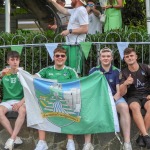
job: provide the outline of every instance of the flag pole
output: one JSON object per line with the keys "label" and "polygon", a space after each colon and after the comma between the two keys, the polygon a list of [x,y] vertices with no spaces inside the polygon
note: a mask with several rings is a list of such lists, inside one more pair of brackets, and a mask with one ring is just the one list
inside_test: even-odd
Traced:
{"label": "flag pole", "polygon": [[147,25],[147,31],[150,36],[150,0],[146,0],[146,11]]}
{"label": "flag pole", "polygon": [[10,0],[5,0],[5,32],[11,33],[10,32]]}

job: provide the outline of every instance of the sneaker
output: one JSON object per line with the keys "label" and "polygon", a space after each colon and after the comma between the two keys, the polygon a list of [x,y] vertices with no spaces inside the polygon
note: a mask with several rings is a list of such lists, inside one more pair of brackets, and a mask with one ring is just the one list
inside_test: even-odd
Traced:
{"label": "sneaker", "polygon": [[75,146],[74,141],[69,139],[67,143],[67,147],[66,145],[67,150],[75,150]]}
{"label": "sneaker", "polygon": [[143,136],[141,135],[140,134],[136,140],[136,143],[139,145],[137,146],[144,147],[146,146],[144,140],[143,141]]}
{"label": "sneaker", "polygon": [[88,143],[84,144],[84,146],[82,150],[94,150],[94,148],[92,144],[91,143]]}
{"label": "sneaker", "polygon": [[16,137],[16,140],[15,138],[14,144],[15,144],[19,145],[23,143],[23,142],[20,137]]}
{"label": "sneaker", "polygon": [[132,147],[130,142],[128,143],[125,142],[123,146],[123,150],[132,150]]}
{"label": "sneaker", "polygon": [[42,140],[39,140],[37,146],[36,144],[36,148],[33,150],[48,150],[48,147],[46,141]]}
{"label": "sneaker", "polygon": [[149,135],[145,135],[147,136],[143,136],[143,139],[147,149],[150,149],[150,139]]}
{"label": "sneaker", "polygon": [[14,140],[10,138],[9,138],[5,144],[4,148],[9,150],[13,150],[14,146]]}

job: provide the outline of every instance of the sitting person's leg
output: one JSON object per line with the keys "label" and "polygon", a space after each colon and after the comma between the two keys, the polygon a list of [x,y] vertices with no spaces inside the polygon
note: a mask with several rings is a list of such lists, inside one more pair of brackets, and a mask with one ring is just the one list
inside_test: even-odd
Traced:
{"label": "sitting person's leg", "polygon": [[26,109],[24,103],[18,110],[18,116],[16,120],[13,132],[11,136],[11,138],[15,140],[24,122],[26,114]]}
{"label": "sitting person's leg", "polygon": [[150,127],[150,101],[147,101],[145,104],[144,109],[145,107],[146,113],[144,119],[146,131],[148,132],[148,131]]}
{"label": "sitting person's leg", "polygon": [[[14,103],[15,104],[19,102],[15,100],[9,100],[11,101],[3,102],[0,104],[0,121],[1,123],[8,132],[9,133],[11,138],[9,138],[5,144],[5,149],[13,149],[15,143],[16,144],[22,144],[22,140],[18,137],[17,136],[18,133],[23,123],[21,125],[20,123],[22,122],[18,121],[20,122],[16,124],[18,124],[17,127],[15,122],[16,129],[14,130],[16,131],[13,130],[9,121],[5,115],[8,111],[12,111]],[[24,111],[23,120],[24,123],[25,113],[27,111]],[[19,106],[18,108],[20,108]],[[18,111],[17,109],[16,111]]]}
{"label": "sitting person's leg", "polygon": [[84,150],[94,150],[94,148],[92,144],[91,143],[91,134],[85,134],[85,143],[83,149]]}
{"label": "sitting person's leg", "polygon": [[123,134],[124,142],[124,149],[130,149],[130,150],[132,149],[130,141],[130,119],[129,108],[126,102],[123,98],[120,98],[117,102],[116,100],[116,105],[117,111],[120,115],[120,123]]}
{"label": "sitting person's leg", "polygon": [[46,136],[46,132],[42,130],[38,130],[39,136],[39,140],[41,140],[45,141]]}
{"label": "sitting person's leg", "polygon": [[67,136],[68,142],[67,140],[67,145],[66,146],[67,150],[75,150],[75,144],[73,140],[73,135],[72,134],[68,134]]}
{"label": "sitting person's leg", "polygon": [[[94,149],[91,143],[91,134],[86,134],[85,137],[85,143],[83,149],[84,150],[93,150]],[[69,135],[71,134],[67,135],[68,140],[67,145],[66,149],[67,147],[67,150],[75,150],[75,145],[73,139],[73,135]]]}
{"label": "sitting person's leg", "polygon": [[145,135],[149,135],[148,134],[146,130],[144,121],[143,117],[141,113],[141,107],[139,103],[137,102],[132,102],[129,106],[130,110],[131,108],[133,118],[135,123],[136,123],[137,126],[139,130],[143,136]]}
{"label": "sitting person's leg", "polygon": [[[140,134],[136,141],[137,143],[140,147],[144,147],[147,146],[145,147],[150,148],[150,138],[148,134],[148,130],[147,129],[146,124],[148,125],[145,121],[145,120],[142,115],[141,111],[141,107],[144,105],[142,103],[144,102],[141,100],[137,99],[135,100],[131,100],[131,104],[130,102],[129,106],[132,112],[132,114],[134,121],[136,124],[139,130]],[[148,116],[149,115],[146,115],[146,119]],[[147,108],[148,110],[148,106],[147,104]],[[144,106],[146,106],[145,103]]]}
{"label": "sitting person's leg", "polygon": [[[7,130],[10,135],[11,136],[13,132],[13,130],[9,121],[5,115],[8,111],[9,111],[7,107],[6,107],[6,103],[4,103],[6,102],[0,104],[0,122],[3,127]],[[5,104],[4,106],[3,104],[4,104]]]}
{"label": "sitting person's leg", "polygon": [[39,138],[38,144],[36,146],[35,150],[47,150],[48,148],[47,144],[45,140],[46,134],[46,132],[42,130],[38,130]]}
{"label": "sitting person's leg", "polygon": [[[144,107],[146,111],[145,117],[144,118],[145,128],[147,132],[148,133],[150,126],[150,101],[147,101],[147,99],[144,105]],[[143,140],[147,148],[150,149],[150,136],[148,135],[144,136],[143,135]]]}

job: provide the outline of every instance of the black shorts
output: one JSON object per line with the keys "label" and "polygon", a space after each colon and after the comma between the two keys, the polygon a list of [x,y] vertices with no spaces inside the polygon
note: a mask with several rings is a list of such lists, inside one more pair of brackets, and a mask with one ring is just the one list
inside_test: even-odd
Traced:
{"label": "black shorts", "polygon": [[144,106],[147,101],[146,97],[149,95],[146,95],[142,96],[133,96],[129,98],[126,99],[129,106],[132,102],[138,102],[142,109],[143,107],[144,109]]}

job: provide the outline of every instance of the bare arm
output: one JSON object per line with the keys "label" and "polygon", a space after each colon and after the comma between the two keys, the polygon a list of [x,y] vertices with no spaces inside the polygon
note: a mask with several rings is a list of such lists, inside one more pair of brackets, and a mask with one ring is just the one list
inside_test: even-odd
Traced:
{"label": "bare arm", "polygon": [[[81,25],[80,27],[76,29],[72,29],[72,34],[78,34],[76,35],[85,34],[88,32],[88,25]],[[69,34],[69,30],[64,30],[61,34],[61,35],[66,36]]]}
{"label": "bare arm", "polygon": [[120,94],[119,84],[116,85],[116,90],[117,90],[116,94],[113,96],[116,101],[121,97]]}
{"label": "bare arm", "polygon": [[100,13],[95,7],[92,7],[91,9],[95,16],[99,17]]}
{"label": "bare arm", "polygon": [[124,83],[120,85],[120,95],[123,96],[127,93],[127,85],[125,83],[124,81]]}
{"label": "bare arm", "polygon": [[100,13],[95,7],[91,7],[87,6],[86,9],[88,13],[88,14],[92,11],[93,12],[95,16],[99,17]]}
{"label": "bare arm", "polygon": [[39,77],[38,74],[34,74],[33,77]]}
{"label": "bare arm", "polygon": [[66,15],[69,15],[68,10],[56,2],[56,0],[48,0],[48,2],[50,2],[56,7],[58,11]]}
{"label": "bare arm", "polygon": [[114,6],[114,8],[122,8],[123,6],[123,0],[117,0],[117,5]]}
{"label": "bare arm", "polygon": [[25,99],[23,97],[21,101],[20,100],[21,105],[25,103]]}
{"label": "bare arm", "polygon": [[88,25],[81,25],[80,27],[76,29],[72,29],[72,33],[75,34],[86,34],[88,31]]}
{"label": "bare arm", "polygon": [[123,7],[123,0],[117,0],[117,5],[108,5],[104,7],[101,8],[105,9],[110,8],[114,8],[119,9]]}
{"label": "bare arm", "polygon": [[18,111],[21,106],[25,103],[25,99],[23,97],[22,100],[12,106],[12,110],[14,111]]}
{"label": "bare arm", "polygon": [[10,73],[10,69],[8,68],[4,68],[0,73],[0,77],[2,77],[7,74]]}
{"label": "bare arm", "polygon": [[127,89],[128,85],[132,84],[134,80],[131,75],[131,73],[126,80],[120,85],[120,95],[122,96],[126,94],[127,93]]}

